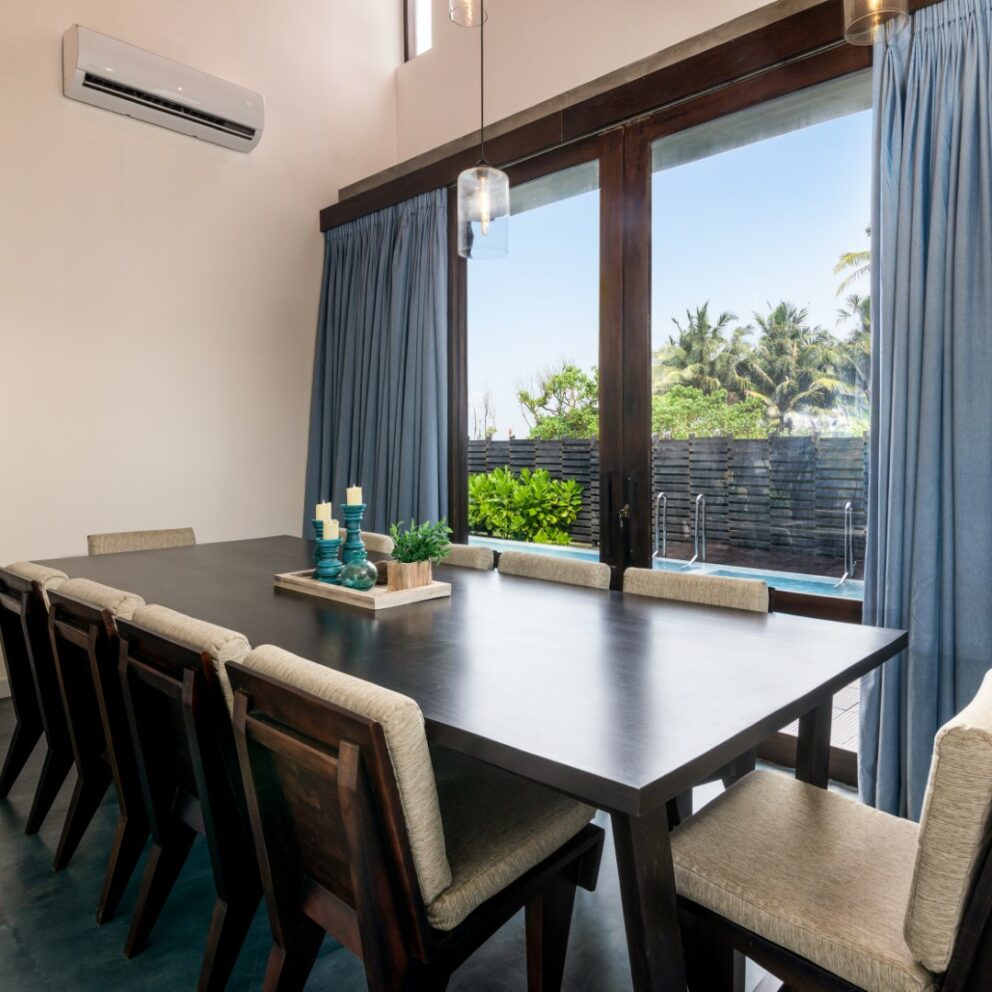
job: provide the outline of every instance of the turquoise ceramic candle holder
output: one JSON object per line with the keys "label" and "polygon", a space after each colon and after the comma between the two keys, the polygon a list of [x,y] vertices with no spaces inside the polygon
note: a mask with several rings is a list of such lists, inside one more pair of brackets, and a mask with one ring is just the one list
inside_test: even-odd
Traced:
{"label": "turquoise ceramic candle holder", "polygon": [[[316,519],[311,522],[315,533],[315,541],[318,542],[323,539],[323,520]],[[313,554],[313,560],[315,567],[319,559],[319,549],[316,542],[315,544]]]}
{"label": "turquoise ceramic candle holder", "polygon": [[319,581],[330,584],[340,584],[343,565],[339,557],[341,543],[340,539],[331,539],[327,540],[319,539],[316,543],[316,550],[318,555],[316,563],[315,576]]}
{"label": "turquoise ceramic candle holder", "polygon": [[342,551],[342,559],[345,564],[359,560],[367,560],[367,552],[361,537],[361,527],[365,504],[356,504],[352,505],[345,505],[341,511],[344,518],[347,534]]}
{"label": "turquoise ceramic candle holder", "polygon": [[342,549],[342,556],[344,563],[339,579],[340,584],[348,588],[363,590],[371,589],[377,583],[378,573],[376,567],[367,560],[367,552],[361,537],[361,525],[365,504],[344,505],[342,512],[347,532],[347,536]]}

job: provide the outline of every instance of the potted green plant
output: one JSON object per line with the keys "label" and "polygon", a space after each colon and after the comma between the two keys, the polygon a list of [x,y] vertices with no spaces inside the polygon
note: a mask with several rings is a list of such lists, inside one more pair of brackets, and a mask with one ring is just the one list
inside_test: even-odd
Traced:
{"label": "potted green plant", "polygon": [[433,523],[428,521],[417,525],[414,521],[407,525],[403,522],[391,525],[390,534],[394,543],[392,554],[393,560],[389,561],[387,569],[387,583],[390,591],[422,587],[433,582],[432,565],[444,558],[449,553],[451,531],[445,520]]}

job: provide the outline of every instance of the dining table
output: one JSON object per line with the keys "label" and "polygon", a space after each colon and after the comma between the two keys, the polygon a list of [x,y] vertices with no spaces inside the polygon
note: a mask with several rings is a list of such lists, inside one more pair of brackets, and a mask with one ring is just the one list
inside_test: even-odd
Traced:
{"label": "dining table", "polygon": [[158,550],[48,560],[45,565],[141,595],[146,600],[243,633],[254,646],[269,644],[412,697],[424,713],[429,740],[542,784],[608,813],[612,826],[633,985],[636,990],[686,990],[668,808],[681,795],[798,719],[797,777],[822,787],[827,786],[832,696],[904,649],[908,639],[904,631],[785,615],[706,607],[442,565],[435,574],[452,586],[450,597],[372,612],[275,586],[274,575],[312,567],[313,542],[289,535]]}

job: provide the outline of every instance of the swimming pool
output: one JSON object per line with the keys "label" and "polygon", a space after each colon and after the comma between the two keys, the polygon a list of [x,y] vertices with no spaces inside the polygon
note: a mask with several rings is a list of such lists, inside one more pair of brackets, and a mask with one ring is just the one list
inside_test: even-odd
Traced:
{"label": "swimming pool", "polygon": [[[838,588],[836,578],[813,576],[792,572],[749,568],[711,563],[698,563],[685,570],[686,561],[670,559],[655,559],[654,568],[675,571],[687,570],[694,573],[722,577],[745,578],[760,578],[776,589],[785,591],[858,600],[863,600],[863,581],[850,579]],[[599,561],[599,554],[596,550],[569,546],[539,545],[472,535],[469,539],[470,544],[490,547],[497,551],[522,550],[585,561]]]}

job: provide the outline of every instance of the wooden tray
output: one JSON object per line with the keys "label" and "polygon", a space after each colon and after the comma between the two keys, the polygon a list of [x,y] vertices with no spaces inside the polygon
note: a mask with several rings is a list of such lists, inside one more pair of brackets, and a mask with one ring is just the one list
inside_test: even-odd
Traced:
{"label": "wooden tray", "polygon": [[274,574],[274,582],[277,586],[373,612],[404,605],[447,597],[451,596],[451,584],[435,580],[426,586],[389,592],[386,586],[375,586],[368,590],[362,591],[322,582],[312,578],[314,569]]}

